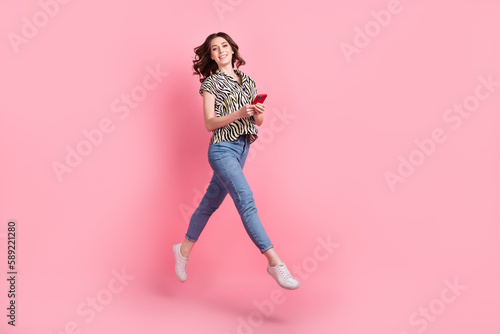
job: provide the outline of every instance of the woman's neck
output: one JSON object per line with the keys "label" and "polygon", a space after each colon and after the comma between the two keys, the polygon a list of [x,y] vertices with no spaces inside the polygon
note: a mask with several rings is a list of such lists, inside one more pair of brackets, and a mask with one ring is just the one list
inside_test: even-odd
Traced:
{"label": "woman's neck", "polygon": [[231,76],[235,76],[236,75],[233,68],[232,69],[232,64],[228,63],[228,64],[222,67],[219,67],[219,71],[220,70],[225,73]]}

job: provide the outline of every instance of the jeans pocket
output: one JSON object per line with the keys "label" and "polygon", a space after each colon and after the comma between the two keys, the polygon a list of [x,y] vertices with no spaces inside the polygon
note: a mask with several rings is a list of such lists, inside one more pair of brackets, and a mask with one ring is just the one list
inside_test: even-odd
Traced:
{"label": "jeans pocket", "polygon": [[220,160],[223,153],[225,149],[221,144],[220,141],[219,143],[215,143],[210,145],[208,151],[208,158],[209,164],[212,161]]}

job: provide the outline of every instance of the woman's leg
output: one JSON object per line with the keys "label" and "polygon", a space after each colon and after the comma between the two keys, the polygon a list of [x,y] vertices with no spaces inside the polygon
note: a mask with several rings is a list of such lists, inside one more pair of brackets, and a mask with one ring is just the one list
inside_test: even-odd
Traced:
{"label": "woman's leg", "polygon": [[[268,261],[269,266],[273,267],[283,263],[280,259],[275,250],[274,246],[263,253],[266,258]],[[244,144],[244,152],[239,162],[242,170],[244,166],[248,155],[249,148],[249,144],[247,142],[245,146]]]}
{"label": "woman's leg", "polygon": [[276,252],[275,252],[274,248],[271,248],[263,253],[266,257],[268,261],[269,266],[273,267],[283,263],[280,259]]}
{"label": "woman's leg", "polygon": [[219,179],[214,173],[205,194],[196,210],[191,217],[188,229],[184,240],[181,245],[181,253],[184,257],[188,257],[194,245],[207,223],[212,214],[217,210],[227,195],[227,191]]}
{"label": "woman's leg", "polygon": [[232,198],[239,213],[246,231],[254,243],[259,249],[263,253],[274,247],[273,246],[258,216],[252,192],[243,173],[242,169],[248,153],[248,141],[241,139],[235,142],[225,142],[212,145],[209,151],[209,162],[214,172],[226,189]]}
{"label": "woman's leg", "polygon": [[183,239],[185,240],[181,243],[180,251],[181,255],[185,257],[185,258],[189,258],[189,256],[193,247],[194,247],[195,242],[191,241],[187,239]]}
{"label": "woman's leg", "polygon": [[189,260],[189,256],[192,249],[199,236],[203,230],[208,220],[215,210],[220,206],[227,194],[227,192],[214,173],[212,179],[202,200],[190,219],[189,227],[184,240],[181,244],[175,244],[173,248],[175,260],[175,271],[178,278],[181,282],[187,281],[187,265]]}
{"label": "woman's leg", "polygon": [[[282,288],[293,290],[299,288],[299,282],[291,275],[286,266],[280,259],[275,251],[272,245],[269,247],[262,247],[261,250],[268,260],[268,266],[267,271],[277,282]],[[249,144],[247,140],[244,140],[243,151],[241,158],[239,160],[241,168],[242,170],[245,163],[247,156],[249,148]],[[256,210],[254,214],[258,217]],[[231,192],[228,187],[229,194],[231,194]],[[253,199],[251,202],[253,203]]]}
{"label": "woman's leg", "polygon": [[209,155],[209,162],[215,173],[226,188],[233,200],[240,215],[246,230],[251,239],[268,260],[267,272],[275,279],[280,286],[286,289],[297,289],[299,285],[298,281],[291,275],[284,263],[282,263],[275,251],[266,233],[258,216],[253,197],[253,194],[242,171],[248,153],[249,145],[248,139],[243,139],[240,137],[239,141],[226,143],[216,146]]}

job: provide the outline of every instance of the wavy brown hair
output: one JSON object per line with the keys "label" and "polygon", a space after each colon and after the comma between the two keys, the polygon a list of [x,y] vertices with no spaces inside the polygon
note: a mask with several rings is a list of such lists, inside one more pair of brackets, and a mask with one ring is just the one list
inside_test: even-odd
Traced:
{"label": "wavy brown hair", "polygon": [[212,40],[217,37],[221,37],[225,39],[230,45],[234,53],[232,59],[232,65],[234,69],[235,63],[237,68],[246,63],[243,59],[239,54],[239,47],[229,35],[223,32],[217,32],[219,33],[214,33],[208,36],[203,44],[193,49],[195,53],[195,58],[193,61],[193,67],[194,71],[193,75],[200,75],[200,82],[203,82],[206,78],[212,74],[218,69],[218,65],[211,57],[211,49],[210,45]]}

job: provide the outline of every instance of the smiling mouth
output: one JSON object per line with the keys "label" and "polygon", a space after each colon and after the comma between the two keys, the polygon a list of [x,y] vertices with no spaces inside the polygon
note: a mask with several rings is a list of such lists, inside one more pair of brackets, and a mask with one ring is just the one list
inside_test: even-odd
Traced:
{"label": "smiling mouth", "polygon": [[219,59],[223,59],[227,58],[227,55],[222,55],[224,56],[219,57]]}

